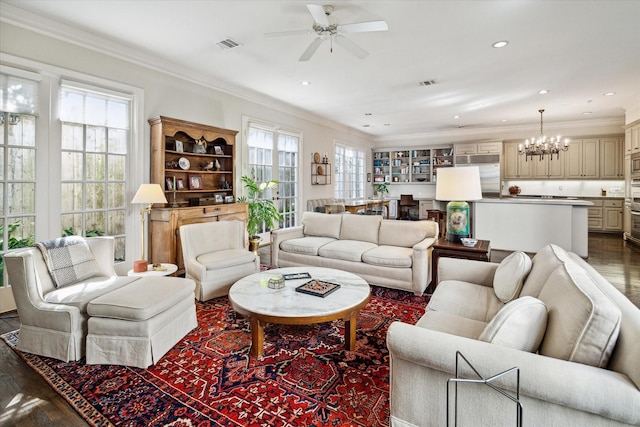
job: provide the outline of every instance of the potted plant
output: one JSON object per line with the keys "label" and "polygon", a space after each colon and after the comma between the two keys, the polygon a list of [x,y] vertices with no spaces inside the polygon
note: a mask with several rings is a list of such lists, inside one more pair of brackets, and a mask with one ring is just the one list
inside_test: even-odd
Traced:
{"label": "potted plant", "polygon": [[278,182],[274,180],[261,183],[256,182],[254,178],[245,175],[241,177],[241,181],[248,190],[248,196],[243,196],[238,198],[238,202],[246,202],[248,205],[248,218],[247,229],[249,236],[249,249],[255,252],[258,248],[260,237],[258,233],[263,223],[270,229],[276,226],[281,219],[281,215],[272,200],[262,199],[261,196],[266,189],[277,187]]}
{"label": "potted plant", "polygon": [[389,188],[388,190],[389,182],[380,182],[382,183],[378,183],[374,184],[376,192],[377,195],[382,199],[384,199],[385,195],[389,193]]}

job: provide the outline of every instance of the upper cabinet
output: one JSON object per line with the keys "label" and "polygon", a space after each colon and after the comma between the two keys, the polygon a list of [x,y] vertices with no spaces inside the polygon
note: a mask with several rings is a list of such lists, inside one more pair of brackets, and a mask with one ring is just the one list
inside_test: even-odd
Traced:
{"label": "upper cabinet", "polygon": [[235,168],[235,139],[237,131],[230,130],[159,116],[148,120],[151,127],[151,182],[160,184],[165,190],[170,205],[174,203],[179,206],[199,205],[203,198],[207,204],[235,202],[234,176]]}
{"label": "upper cabinet", "polygon": [[464,155],[487,154],[500,154],[502,146],[501,141],[491,141],[493,142],[469,143],[459,144],[455,144],[454,149],[455,155]]}
{"label": "upper cabinet", "polygon": [[[546,179],[615,179],[620,180],[624,179],[624,172],[625,140],[623,136],[611,136],[611,137],[576,139],[570,141],[568,151],[552,156],[545,155],[543,159],[535,158],[528,158],[518,153],[520,141],[508,141],[503,144],[503,179],[507,180]],[[631,139],[631,132],[627,128],[627,138]]]}
{"label": "upper cabinet", "polygon": [[600,140],[596,139],[585,139],[581,140],[571,140],[568,151],[560,155],[566,155],[565,159],[565,178],[570,179],[597,179],[600,177],[599,170],[599,156]]}

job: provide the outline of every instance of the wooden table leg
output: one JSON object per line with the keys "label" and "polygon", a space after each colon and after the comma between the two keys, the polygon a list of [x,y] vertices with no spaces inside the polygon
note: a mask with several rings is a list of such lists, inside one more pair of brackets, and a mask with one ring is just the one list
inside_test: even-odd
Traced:
{"label": "wooden table leg", "polygon": [[349,351],[354,351],[356,347],[356,325],[357,313],[353,313],[351,317],[345,320],[344,338],[345,342],[345,349]]}
{"label": "wooden table leg", "polygon": [[257,319],[252,317],[250,323],[252,338],[251,355],[257,357],[262,357],[264,350],[264,323]]}

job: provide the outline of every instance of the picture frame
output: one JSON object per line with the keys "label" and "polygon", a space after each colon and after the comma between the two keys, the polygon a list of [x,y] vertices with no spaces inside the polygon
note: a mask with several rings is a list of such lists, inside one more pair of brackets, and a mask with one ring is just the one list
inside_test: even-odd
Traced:
{"label": "picture frame", "polygon": [[221,146],[214,146],[214,153],[217,155],[224,155],[224,154],[223,150]]}
{"label": "picture frame", "polygon": [[180,191],[185,189],[184,182],[182,178],[177,178],[176,181],[176,190]]}
{"label": "picture frame", "polygon": [[189,174],[188,177],[188,185],[190,190],[201,190],[203,187],[202,179],[202,175],[198,174]]}
{"label": "picture frame", "polygon": [[224,203],[233,203],[234,201],[234,197],[232,196],[225,196],[224,201]]}
{"label": "picture frame", "polygon": [[165,180],[165,185],[167,190],[174,190],[174,177],[166,177]]}
{"label": "picture frame", "polygon": [[223,195],[219,194],[216,194],[215,197],[215,202],[218,203],[222,203],[224,202],[224,198]]}
{"label": "picture frame", "polygon": [[184,150],[183,142],[179,140],[175,140],[175,151],[178,152],[183,152]]}

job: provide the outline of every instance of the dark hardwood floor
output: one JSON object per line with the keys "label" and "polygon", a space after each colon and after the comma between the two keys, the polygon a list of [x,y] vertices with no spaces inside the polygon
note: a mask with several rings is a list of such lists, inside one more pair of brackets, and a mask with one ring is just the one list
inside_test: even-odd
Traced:
{"label": "dark hardwood floor", "polygon": [[[15,353],[3,342],[0,345],[0,426],[42,427],[47,426],[86,426],[87,424],[58,394]],[[640,307],[640,247],[623,241],[620,235],[592,233],[589,237],[589,255],[588,262],[633,302],[636,306]],[[20,328],[16,311],[0,315],[0,334]],[[491,261],[498,262],[508,253],[492,251]],[[269,259],[268,247],[260,250],[260,258],[264,261]]]}

